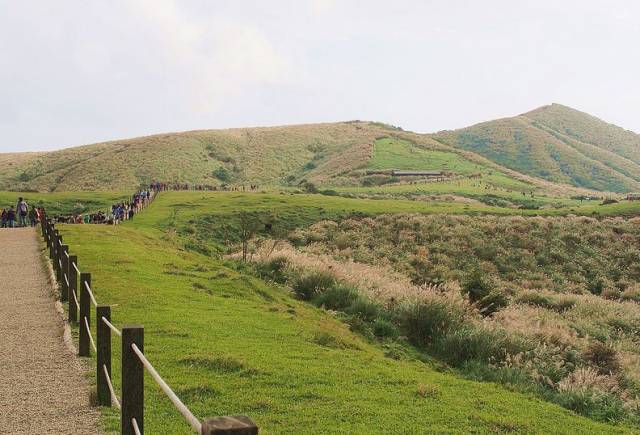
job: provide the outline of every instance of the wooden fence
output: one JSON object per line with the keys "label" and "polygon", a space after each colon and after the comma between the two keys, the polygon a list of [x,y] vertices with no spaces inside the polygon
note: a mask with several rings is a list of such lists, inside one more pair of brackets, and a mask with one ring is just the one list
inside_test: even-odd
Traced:
{"label": "wooden fence", "polygon": [[[79,271],[77,256],[70,253],[69,246],[63,242],[63,238],[53,222],[45,217],[41,222],[42,235],[47,245],[55,276],[59,284],[61,302],[68,302],[68,321],[79,326],[78,353],[80,357],[90,357],[92,348],[96,355],[96,384],[98,405],[108,407],[114,405],[120,411],[122,435],[144,434],[144,371],[148,371],[171,402],[197,433],[208,435],[256,435],[259,429],[249,417],[241,416],[206,418],[202,421],[195,417],[162,378],[144,354],[144,328],[140,325],[127,325],[118,330],[111,322],[111,306],[98,304],[91,287],[91,274]],[[121,395],[119,399],[112,383],[111,361],[112,333],[121,339]],[[92,319],[96,324],[96,336],[95,341],[90,330]],[[92,317],[92,305],[95,309]]]}

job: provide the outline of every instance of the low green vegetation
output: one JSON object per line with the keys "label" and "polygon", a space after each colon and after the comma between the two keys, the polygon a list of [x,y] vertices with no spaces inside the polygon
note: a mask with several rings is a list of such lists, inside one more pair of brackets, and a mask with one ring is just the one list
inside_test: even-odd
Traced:
{"label": "low green vegetation", "polygon": [[[428,338],[425,321],[434,323],[429,311],[406,309],[400,328],[373,297],[364,296],[352,285],[326,274],[313,274],[300,267],[294,277],[276,260],[260,270],[267,281],[253,277],[254,267],[184,247],[202,218],[218,214],[235,216],[239,209],[278,214],[285,211],[299,226],[328,214],[334,218],[355,212],[381,213],[393,206],[407,211],[426,206],[412,201],[369,201],[311,195],[205,194],[197,192],[163,193],[150,208],[130,222],[117,226],[95,225],[60,225],[61,230],[73,253],[78,255],[81,269],[92,273],[92,282],[98,302],[112,305],[112,321],[118,326],[134,323],[145,325],[145,353],[170,385],[197,416],[248,414],[268,433],[331,433],[506,432],[543,432],[592,433],[629,432],[627,427],[600,423],[577,415],[559,406],[536,399],[533,392],[513,392],[493,383],[466,380],[427,356],[416,337]],[[149,433],[190,433],[185,422],[148,376],[145,387],[146,414],[145,425]],[[118,426],[116,411],[103,409],[105,430],[116,430]],[[115,341],[114,371],[118,387],[119,351]],[[343,312],[335,315],[313,305]],[[408,343],[398,338],[400,333],[408,333]]]}
{"label": "low green vegetation", "polygon": [[456,153],[427,149],[413,144],[408,140],[390,137],[376,139],[373,148],[373,154],[367,168],[378,170],[406,170],[439,171],[448,172],[458,176],[483,175],[486,181],[500,187],[519,191],[532,190],[532,186],[509,177],[497,171],[475,162],[468,160]]}
{"label": "low green vegetation", "polygon": [[[298,275],[304,270],[313,277],[322,276],[324,285],[302,285],[302,289],[313,287],[322,292],[341,276],[342,284],[352,286],[379,306],[383,321],[390,321],[415,345],[473,378],[507,383],[523,391],[534,391],[542,397],[599,420],[640,422],[640,375],[637,370],[639,360],[640,314],[640,233],[637,219],[596,219],[585,217],[492,217],[401,215],[397,214],[321,222],[290,234],[287,239],[299,249],[285,248],[273,252],[294,266],[283,268],[291,286],[303,299],[315,301],[308,290],[301,292]],[[373,270],[357,270],[358,265],[368,265],[384,274],[375,281]],[[359,278],[365,271],[370,275],[366,281]],[[352,308],[343,304],[342,308],[349,315]],[[262,250],[257,261],[267,258]]]}

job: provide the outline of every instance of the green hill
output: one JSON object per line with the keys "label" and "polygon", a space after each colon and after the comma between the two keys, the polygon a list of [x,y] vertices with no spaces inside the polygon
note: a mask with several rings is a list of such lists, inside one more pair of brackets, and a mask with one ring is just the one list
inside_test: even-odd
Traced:
{"label": "green hill", "polygon": [[[130,190],[153,180],[218,185],[258,184],[262,186],[296,186],[303,180],[323,186],[359,185],[367,169],[405,169],[450,170],[460,175],[483,172],[509,171],[482,157],[438,142],[427,136],[403,131],[381,123],[353,121],[340,123],[220,130],[206,130],[164,134],[77,147],[46,153],[24,153],[0,155],[0,189],[42,191],[113,190]],[[521,178],[520,174],[511,173],[507,178]]]}
{"label": "green hill", "polygon": [[507,167],[526,174],[554,182],[565,183],[580,187],[606,191],[626,192],[640,189],[640,136],[587,114],[558,104],[552,104],[515,117],[490,121],[459,130],[436,133],[433,138],[444,143],[477,153]]}
{"label": "green hill", "polygon": [[382,123],[358,121],[334,123],[218,130],[204,130],[163,134],[75,147],[52,152],[0,154],[0,189],[47,192],[89,190],[115,191],[130,190],[154,180],[215,185],[257,184],[261,186],[296,186],[309,182],[321,187],[361,186],[399,181],[390,177],[367,180],[367,170],[439,170],[449,172],[455,177],[481,176],[486,182],[506,188],[542,189],[546,192],[575,193],[568,186],[604,191],[624,192],[640,190],[640,136],[564,106],[550,105],[516,117],[487,122],[463,129],[429,135],[412,133]]}

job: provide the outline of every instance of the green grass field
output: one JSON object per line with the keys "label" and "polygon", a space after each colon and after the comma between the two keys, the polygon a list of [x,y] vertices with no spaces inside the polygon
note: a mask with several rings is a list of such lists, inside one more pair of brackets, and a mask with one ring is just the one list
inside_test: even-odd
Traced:
{"label": "green grass field", "polygon": [[523,191],[533,190],[533,186],[509,177],[497,171],[492,170],[466,159],[459,154],[434,150],[428,150],[414,145],[406,140],[389,137],[378,139],[374,144],[372,157],[368,165],[369,169],[390,170],[436,170],[449,171],[457,175],[467,175],[484,173],[484,180],[502,188]]}
{"label": "green grass field", "polygon": [[[198,417],[240,414],[250,415],[266,433],[416,433],[433,432],[482,433],[497,432],[624,433],[630,430],[593,422],[561,408],[493,384],[463,380],[452,371],[438,371],[432,365],[416,360],[400,361],[386,357],[384,347],[361,338],[328,313],[293,299],[287,290],[272,286],[244,273],[230,263],[184,249],[172,230],[177,226],[188,226],[193,219],[213,213],[234,213],[241,209],[296,210],[304,221],[304,209],[314,210],[308,214],[353,212],[426,211],[430,205],[407,201],[361,201],[313,195],[204,194],[197,192],[163,193],[146,212],[121,226],[59,225],[72,253],[78,255],[81,270],[91,272],[96,297],[100,303],[112,305],[112,322],[118,326],[134,323],[145,325],[145,353],[170,385]],[[189,433],[189,429],[148,375],[145,384],[146,410],[145,423],[148,433]],[[104,423],[107,430],[118,429],[117,413],[104,409]],[[119,387],[119,351],[114,337],[114,363],[115,385]]]}

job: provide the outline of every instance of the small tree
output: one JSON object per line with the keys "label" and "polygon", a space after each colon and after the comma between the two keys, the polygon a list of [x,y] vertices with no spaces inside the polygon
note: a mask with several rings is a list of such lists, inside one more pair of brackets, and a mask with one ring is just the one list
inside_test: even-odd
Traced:
{"label": "small tree", "polygon": [[239,235],[242,245],[242,258],[245,263],[247,259],[249,241],[253,238],[260,227],[260,222],[257,216],[253,214],[246,212],[241,212],[239,216]]}
{"label": "small tree", "polygon": [[228,182],[231,180],[232,176],[230,172],[225,168],[221,166],[222,167],[220,167],[213,171],[213,175],[221,181],[224,182]]}

